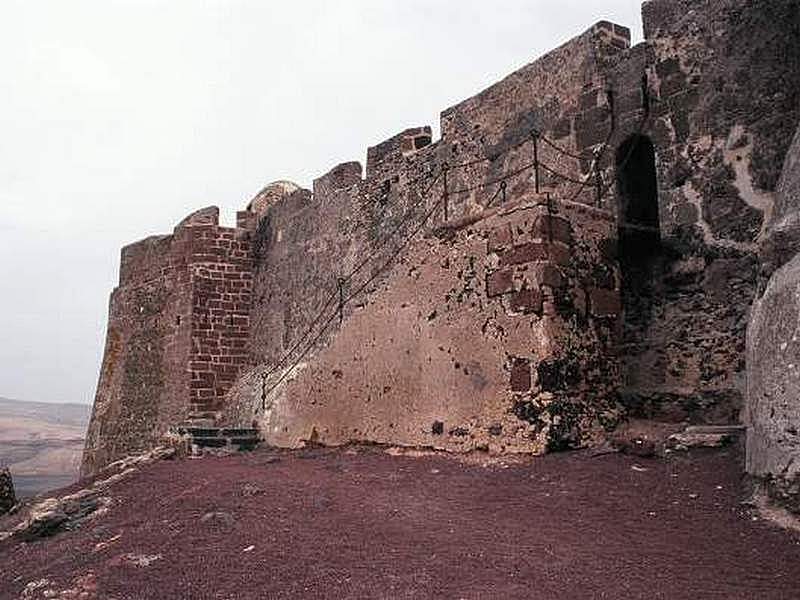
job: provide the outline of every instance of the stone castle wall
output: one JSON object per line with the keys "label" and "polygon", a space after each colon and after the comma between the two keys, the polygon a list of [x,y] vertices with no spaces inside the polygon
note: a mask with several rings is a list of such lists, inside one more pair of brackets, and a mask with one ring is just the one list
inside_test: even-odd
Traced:
{"label": "stone castle wall", "polygon": [[[611,125],[601,62],[629,45],[629,31],[609,23],[601,24],[473,98],[442,113],[442,140],[431,144],[430,127],[411,128],[368,150],[365,175],[357,163],[344,163],[314,182],[313,192],[294,190],[273,201],[255,233],[256,263],[251,350],[256,367],[243,378],[229,400],[226,421],[236,424],[260,419],[269,442],[294,445],[311,438],[328,443],[376,439],[411,444],[453,445],[464,448],[489,444],[517,450],[540,451],[560,437],[530,416],[537,411],[545,418],[549,401],[526,405],[523,419],[513,415],[507,372],[515,362],[535,370],[544,359],[557,360],[551,347],[565,325],[535,319],[547,352],[519,340],[513,357],[494,339],[491,352],[455,363],[473,365],[472,381],[483,381],[482,367],[491,375],[478,395],[453,378],[448,364],[444,387],[440,383],[443,356],[428,355],[428,348],[403,348],[431,370],[411,387],[411,377],[395,380],[406,367],[386,362],[396,344],[418,344],[417,329],[404,333],[390,329],[391,309],[380,317],[387,334],[371,332],[380,339],[380,350],[362,360],[372,374],[359,386],[339,380],[352,370],[332,365],[336,378],[314,369],[313,383],[294,383],[262,398],[272,383],[298,364],[308,365],[329,343],[335,356],[353,353],[373,296],[397,293],[393,285],[408,286],[398,271],[381,272],[388,259],[410,252],[404,245],[424,216],[434,210],[423,232],[482,216],[489,201],[515,203],[536,194],[530,166],[533,155],[532,130],[537,129],[575,157],[539,142],[539,159],[548,169],[575,179],[587,176],[593,161],[579,158],[601,149]],[[446,311],[450,316],[439,321],[464,330],[445,345],[452,356],[480,350],[476,339],[493,312],[460,315],[461,304],[438,306],[439,298],[425,298],[429,291],[415,303],[400,301],[407,307],[431,304],[425,315]],[[491,291],[503,282],[511,286],[512,270],[486,271],[487,254],[469,250],[473,293],[492,294],[479,304],[496,304],[507,291]],[[597,202],[593,187],[566,182],[543,167],[540,171],[540,191],[560,197]],[[564,425],[562,437],[576,443],[598,425],[597,414],[607,410],[609,424],[617,417],[612,385],[597,384],[597,407],[584,430]],[[570,314],[555,319],[567,322],[580,312],[586,320],[584,289],[588,266],[575,290],[581,297],[573,301],[568,291],[558,289],[558,306]],[[509,259],[542,271],[542,246],[532,241],[509,250]],[[343,319],[314,327],[321,309],[329,319],[336,310],[337,278],[346,277],[343,294],[367,288],[343,308]],[[515,290],[519,313],[535,312],[528,304],[541,303],[539,283],[533,282],[531,290]],[[593,375],[573,372],[581,361],[572,360],[568,367],[557,363],[553,377],[563,377],[559,369],[568,370],[571,388]],[[434,422],[446,422],[459,434],[455,438],[432,433]],[[401,407],[403,393],[412,395],[428,384],[427,397]],[[596,334],[588,333],[586,356],[598,357]],[[442,270],[427,275],[441,279],[436,287],[457,285]],[[613,263],[593,266],[614,283]],[[604,333],[610,363],[616,365],[609,331]],[[552,265],[545,273],[566,283],[568,278]],[[434,252],[430,235],[422,243],[420,254]],[[584,122],[596,127],[594,138],[583,134]],[[614,245],[613,218],[604,238]],[[568,244],[563,246],[559,261],[570,260]],[[613,382],[619,369],[608,367],[606,379]],[[503,425],[502,406],[515,426]],[[435,207],[447,194],[447,211]],[[580,421],[585,410],[575,408],[574,421]],[[497,405],[490,419],[485,415],[492,403]],[[525,437],[537,426],[538,439]],[[268,404],[267,414],[252,409]],[[400,410],[385,410],[388,402]],[[398,372],[389,377],[386,367]]]}
{"label": "stone castle wall", "polygon": [[217,208],[197,211],[179,224],[172,235],[151,237],[122,249],[119,285],[111,295],[105,352],[83,458],[82,471],[88,474],[119,458],[157,445],[169,428],[189,418],[217,410],[247,358],[245,347],[249,326],[252,251],[247,230],[219,227]]}
{"label": "stone castle wall", "polygon": [[[214,216],[178,227],[173,235],[141,241],[125,252],[142,259],[122,262],[121,284],[112,297],[108,340],[87,451],[88,470],[190,415],[218,415],[218,422],[241,425],[259,421],[268,440],[290,446],[310,440],[339,443],[352,439],[465,449],[483,447],[532,452],[583,442],[618,417],[617,395],[630,415],[698,422],[736,422],[743,404],[745,324],[757,283],[758,249],[771,213],[779,166],[797,122],[800,69],[788,57],[800,55],[793,0],[649,1],[643,7],[647,41],[631,49],[628,29],[604,21],[486,90],[441,113],[441,140],[432,140],[430,127],[411,128],[368,150],[366,165],[343,163],[315,181],[311,191],[283,181],[264,189],[239,216],[236,230],[219,229]],[[617,256],[617,235],[629,236],[633,208],[649,200],[631,193],[642,183],[625,181],[642,148],[651,146],[658,254],[631,267],[629,245]],[[567,251],[555,259],[536,236],[541,214],[535,206],[549,192],[558,208],[557,235],[568,236]],[[179,242],[194,230],[192,255]],[[539,161],[538,193],[532,166],[535,151]],[[497,206],[525,207],[505,214]],[[142,313],[143,294],[153,305]]]}
{"label": "stone castle wall", "polygon": [[[552,203],[553,216],[548,213],[544,196],[527,195],[484,212],[481,219],[437,230],[437,236],[416,239],[362,301],[351,307],[341,326],[336,318],[329,326],[337,329],[325,346],[274,374],[288,377],[266,395],[265,410],[237,416],[239,421],[258,420],[267,442],[282,446],[299,446],[310,441],[328,444],[365,441],[465,450],[484,449],[501,452],[537,452],[580,445],[615,425],[620,415],[616,401],[619,369],[612,347],[621,308],[614,260],[615,224],[609,212],[574,204]],[[239,407],[257,408],[260,382],[257,374],[240,389]]]}
{"label": "stone castle wall", "polygon": [[[531,163],[533,156],[531,133],[534,127],[576,154],[581,150],[591,157],[607,135],[591,140],[578,138],[585,145],[578,150],[572,121],[591,121],[591,115],[601,115],[608,126],[607,109],[602,105],[604,85],[597,58],[601,53],[612,54],[627,44],[628,32],[605,22],[470,100],[444,111],[441,119],[442,139],[432,144],[430,128],[422,127],[408,130],[368,150],[365,174],[358,163],[344,163],[314,182],[313,191],[297,190],[274,200],[256,232],[257,257],[251,350],[256,361],[270,362],[294,344],[336,287],[336,278],[351,272],[367,254],[374,257],[374,264],[380,264],[380,258],[391,256],[397,244],[442,195],[444,190],[443,166],[447,164],[448,220],[478,213],[499,190],[499,179]],[[541,162],[571,177],[580,178],[591,162],[572,159],[540,143]],[[577,189],[541,170],[541,190],[550,190],[554,197],[578,196],[594,202],[592,187]],[[530,168],[507,180],[507,199],[534,191]],[[433,225],[444,220],[443,211],[432,218]],[[368,265],[362,275],[369,276],[373,267]]]}

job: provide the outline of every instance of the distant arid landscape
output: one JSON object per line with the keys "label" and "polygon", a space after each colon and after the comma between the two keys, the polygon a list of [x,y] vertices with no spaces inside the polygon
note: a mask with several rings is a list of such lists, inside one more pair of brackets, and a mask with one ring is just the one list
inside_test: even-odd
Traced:
{"label": "distant arid landscape", "polygon": [[78,404],[56,404],[20,401],[0,397],[0,466],[8,466],[12,473],[18,496],[24,498],[43,491],[67,485],[77,479],[86,428],[90,413],[90,406]]}

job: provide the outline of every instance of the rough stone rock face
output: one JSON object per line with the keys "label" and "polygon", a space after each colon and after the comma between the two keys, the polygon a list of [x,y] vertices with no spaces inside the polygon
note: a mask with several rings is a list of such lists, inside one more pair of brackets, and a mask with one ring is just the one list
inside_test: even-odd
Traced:
{"label": "rough stone rock face", "polygon": [[800,436],[800,254],[772,275],[763,297],[754,304],[748,331],[748,411],[747,464],[748,472],[767,479],[781,495],[795,490],[784,499],[789,505],[794,494],[794,509],[800,510]]}
{"label": "rough stone rock face", "polygon": [[[800,78],[800,5],[792,0],[765,2],[734,0],[652,0],[643,6],[646,42],[617,58],[611,72],[622,136],[643,133],[654,145],[657,168],[658,217],[661,251],[649,264],[626,268],[623,251],[623,303],[625,307],[623,400],[632,415],[698,423],[737,423],[744,403],[745,381],[744,349],[748,310],[756,291],[759,243],[773,204],[782,161],[798,121]],[[645,117],[635,111],[643,96],[635,85],[647,74],[649,111]],[[624,186],[618,186],[618,193],[624,201]]]}
{"label": "rough stone rock face", "polygon": [[768,281],[762,297],[755,302],[748,331],[747,367],[748,371],[748,419],[750,426],[747,443],[748,471],[764,479],[773,498],[800,514],[800,381],[797,369],[800,359],[797,337],[800,314],[800,170],[800,128],[785,160],[768,235],[762,247],[763,275],[767,276],[778,268]]}
{"label": "rough stone rock face", "polygon": [[0,516],[4,515],[15,506],[17,502],[11,474],[7,468],[0,469]]}

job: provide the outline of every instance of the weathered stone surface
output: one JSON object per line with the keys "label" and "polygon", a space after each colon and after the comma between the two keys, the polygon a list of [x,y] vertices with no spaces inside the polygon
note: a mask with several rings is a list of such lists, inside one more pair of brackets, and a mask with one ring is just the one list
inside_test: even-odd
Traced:
{"label": "weathered stone surface", "polygon": [[513,277],[513,271],[505,269],[501,269],[488,274],[486,279],[487,295],[490,297],[494,297],[509,293],[514,290]]}
{"label": "weathered stone surface", "polygon": [[[504,212],[484,216],[446,240],[420,237],[409,246],[403,261],[393,266],[374,293],[354,311],[350,307],[337,334],[274,389],[268,383],[267,412],[256,415],[267,443],[283,446],[300,446],[312,440],[333,445],[363,441],[443,448],[456,451],[483,449],[495,452],[539,452],[588,444],[619,416],[614,389],[618,385],[616,359],[602,350],[614,337],[615,320],[568,311],[547,313],[542,298],[553,304],[553,289],[542,281],[542,272],[552,273],[546,280],[552,284],[558,271],[559,292],[566,298],[584,298],[588,269],[600,259],[600,243],[613,233],[614,224],[609,213],[555,201],[561,218],[570,223],[575,241],[570,266],[559,271],[540,254],[521,256],[499,271],[490,269],[497,257],[484,242],[494,230],[512,230],[519,238],[517,247],[523,247],[539,234],[535,226],[547,209],[525,196],[509,199]],[[243,407],[257,405],[259,386],[239,387]],[[500,295],[518,281],[523,288],[512,293]],[[502,286],[493,279],[502,273]],[[592,389],[591,397],[581,390]]]}
{"label": "weathered stone surface", "polygon": [[791,482],[800,478],[800,333],[800,254],[773,274],[762,297],[753,305],[750,323],[748,327],[747,362],[748,379],[747,402],[747,420],[749,425],[747,441],[747,467],[749,472],[758,476]]}
{"label": "weathered stone surface", "polygon": [[0,516],[4,515],[14,507],[17,502],[11,474],[7,468],[0,469]]}
{"label": "weathered stone surface", "polygon": [[[626,403],[641,415],[703,423],[737,422],[737,406],[744,394],[744,355],[745,327],[758,280],[758,244],[773,206],[780,167],[800,117],[796,90],[800,88],[800,32],[799,5],[793,0],[778,0],[766,3],[747,0],[652,0],[642,6],[646,42],[632,49],[612,67],[610,77],[617,99],[619,131],[611,143],[618,148],[630,136],[645,134],[655,149],[661,253],[644,269],[627,269],[623,255],[624,358]],[[645,73],[648,85],[637,94]],[[609,169],[605,176],[612,180],[616,174]]]}
{"label": "weathered stone surface", "polygon": [[773,212],[761,250],[761,258],[764,264],[763,272],[766,276],[784,264],[800,251],[800,128],[798,128],[791,146],[787,154],[782,175],[777,190],[775,203]]}

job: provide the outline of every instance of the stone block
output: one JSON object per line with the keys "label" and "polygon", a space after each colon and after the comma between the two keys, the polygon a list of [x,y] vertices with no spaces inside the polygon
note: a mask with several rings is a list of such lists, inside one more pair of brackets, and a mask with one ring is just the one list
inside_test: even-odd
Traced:
{"label": "stone block", "polygon": [[570,265],[572,261],[572,254],[569,247],[557,242],[548,245],[548,257],[554,264],[565,267]]}
{"label": "stone block", "polygon": [[580,121],[576,121],[576,144],[579,150],[587,151],[588,154],[594,146],[604,143],[608,135],[609,129],[607,120],[598,121],[585,119],[581,119]]}
{"label": "stone block", "polygon": [[528,289],[524,289],[511,295],[509,301],[509,307],[513,312],[526,314],[533,313],[541,314],[542,310],[542,294],[540,290]]}
{"label": "stone block", "polygon": [[501,266],[517,265],[547,259],[547,248],[543,243],[530,242],[515,246],[501,254],[500,259]]}
{"label": "stone block", "polygon": [[496,297],[510,292],[514,290],[513,279],[513,271],[505,269],[490,272],[487,276],[487,296],[492,297]]}
{"label": "stone block", "polygon": [[540,215],[535,221],[533,230],[534,236],[545,240],[556,241],[569,245],[572,241],[571,228],[569,221],[561,217],[546,215]]}
{"label": "stone block", "polygon": [[512,391],[520,393],[530,391],[532,382],[530,360],[516,357],[512,359],[510,367],[510,387]]}
{"label": "stone block", "polygon": [[499,252],[511,246],[513,242],[513,238],[511,230],[508,226],[504,226],[490,231],[488,238],[488,252]]}
{"label": "stone block", "polygon": [[562,288],[566,283],[566,279],[560,269],[551,264],[546,264],[537,275],[540,284],[548,286],[552,288]]}

